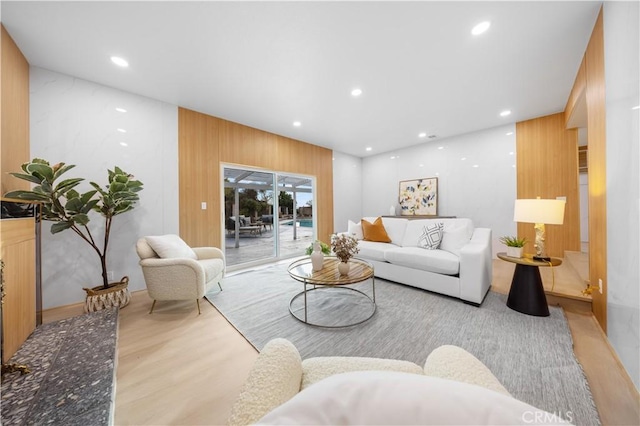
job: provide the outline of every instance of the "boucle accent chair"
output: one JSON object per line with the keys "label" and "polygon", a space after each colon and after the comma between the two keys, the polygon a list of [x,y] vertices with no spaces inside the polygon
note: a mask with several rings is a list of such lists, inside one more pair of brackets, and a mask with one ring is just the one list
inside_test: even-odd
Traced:
{"label": "boucle accent chair", "polygon": [[176,235],[157,236],[143,237],[138,240],[136,247],[149,296],[154,300],[150,312],[151,315],[157,300],[196,300],[199,314],[200,310],[199,301],[212,286],[217,284],[222,291],[220,282],[224,276],[225,270],[225,260],[223,252],[219,249],[214,247],[205,247],[191,248]]}
{"label": "boucle accent chair", "polygon": [[435,349],[427,358],[424,368],[408,361],[359,357],[319,357],[302,360],[298,351],[292,343],[285,339],[280,338],[269,341],[260,353],[232,409],[228,423],[233,426],[253,424],[277,407],[288,401],[301,391],[315,383],[337,374],[359,371],[388,371],[433,376],[481,386],[508,396],[512,396],[485,365],[471,354],[459,347],[447,345]]}

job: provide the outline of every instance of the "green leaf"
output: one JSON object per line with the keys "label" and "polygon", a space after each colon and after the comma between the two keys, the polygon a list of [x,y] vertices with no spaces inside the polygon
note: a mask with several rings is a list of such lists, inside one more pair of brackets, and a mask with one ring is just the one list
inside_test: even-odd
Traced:
{"label": "green leaf", "polygon": [[27,166],[27,171],[35,176],[41,176],[49,182],[53,182],[53,169],[47,164],[36,163],[32,163]]}
{"label": "green leaf", "polygon": [[93,190],[92,190],[85,193],[80,197],[82,201],[84,204],[88,203],[91,198],[95,195],[97,191]]}
{"label": "green leaf", "polygon": [[65,165],[65,163],[59,163],[59,164],[55,166],[59,166],[59,168],[54,167],[54,180],[55,180],[63,174],[69,170],[75,167],[75,165]]}
{"label": "green leaf", "polygon": [[79,213],[72,216],[71,219],[75,222],[79,223],[81,225],[87,225],[87,224],[90,220],[89,216],[87,214],[83,213]]}
{"label": "green leaf", "polygon": [[94,182],[90,182],[90,183],[102,196],[106,196],[108,195],[98,184]]}
{"label": "green leaf", "polygon": [[65,195],[68,198],[66,199],[76,198],[80,198],[80,194],[76,191],[72,189],[68,191],[67,191]]}
{"label": "green leaf", "polygon": [[54,234],[61,232],[72,227],[73,225],[73,221],[63,221],[52,224],[51,229],[51,233]]}
{"label": "green leaf", "polygon": [[112,193],[116,193],[127,189],[125,184],[115,181],[111,183],[111,184],[109,187],[109,192]]}
{"label": "green leaf", "polygon": [[115,182],[124,183],[126,184],[128,182],[129,178],[127,175],[121,174],[116,174],[114,178],[114,180]]}
{"label": "green leaf", "polygon": [[37,201],[47,201],[50,199],[44,194],[40,194],[33,191],[18,190],[16,191],[12,191],[5,194],[4,196],[8,198],[12,198],[24,200]]}
{"label": "green leaf", "polygon": [[80,198],[73,198],[68,200],[65,206],[65,209],[73,213],[77,213],[80,212],[83,207],[83,204]]}
{"label": "green leaf", "polygon": [[60,182],[55,188],[55,192],[57,192],[62,195],[76,186],[85,179],[81,178],[70,178],[72,179],[67,179]]}
{"label": "green leaf", "polygon": [[87,214],[88,213],[96,206],[99,201],[100,200],[95,199],[87,202],[86,202],[81,210],[81,213]]}
{"label": "green leaf", "polygon": [[37,177],[30,174],[24,174],[12,172],[9,174],[17,178],[28,181],[34,183],[39,184],[43,181]]}

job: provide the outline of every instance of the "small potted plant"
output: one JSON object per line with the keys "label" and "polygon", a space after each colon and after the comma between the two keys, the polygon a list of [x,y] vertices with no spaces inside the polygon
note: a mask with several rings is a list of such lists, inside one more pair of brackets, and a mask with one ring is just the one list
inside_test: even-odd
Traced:
{"label": "small potted plant", "polygon": [[527,242],[526,238],[519,238],[515,236],[503,236],[498,240],[507,246],[507,256],[517,258],[523,258],[523,247]]}
{"label": "small potted plant", "polygon": [[312,263],[312,271],[318,271],[322,270],[324,261],[324,255],[329,255],[331,252],[331,248],[325,243],[319,240],[315,240],[306,250],[306,254],[310,256]]}
{"label": "small potted plant", "polygon": [[333,234],[331,237],[331,247],[336,256],[340,261],[338,268],[341,275],[347,275],[349,271],[349,259],[359,252],[358,243],[354,237],[346,234]]}
{"label": "small potted plant", "polygon": [[[128,290],[128,277],[123,277],[120,282],[109,283],[107,275],[107,252],[113,217],[134,209],[139,197],[137,193],[143,189],[143,184],[118,167],[108,171],[108,184],[103,187],[94,182],[89,182],[94,189],[81,194],[74,189],[84,178],[68,178],[57,182],[62,175],[75,166],[62,163],[50,165],[48,161],[37,158],[22,165],[22,173],[9,173],[15,177],[36,184],[31,190],[21,190],[8,192],[4,197],[41,202],[43,219],[52,221],[51,233],[55,234],[70,229],[91,247],[100,260],[102,275],[102,285],[91,288],[84,288],[87,294],[84,311],[91,312],[116,306],[123,307],[130,301],[130,294]],[[88,225],[90,218],[89,214],[92,210],[100,214],[105,220],[104,234],[102,238],[95,237]]]}

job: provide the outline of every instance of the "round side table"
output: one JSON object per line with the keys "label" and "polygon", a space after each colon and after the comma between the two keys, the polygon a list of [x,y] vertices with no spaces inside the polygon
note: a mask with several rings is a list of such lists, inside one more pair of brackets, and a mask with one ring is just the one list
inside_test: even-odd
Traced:
{"label": "round side table", "polygon": [[505,252],[497,253],[497,257],[502,260],[516,264],[515,270],[507,302],[507,306],[515,311],[534,316],[549,316],[549,310],[539,270],[540,267],[560,266],[563,260],[557,258],[550,258],[549,262],[534,260],[529,254],[522,258],[508,257]]}

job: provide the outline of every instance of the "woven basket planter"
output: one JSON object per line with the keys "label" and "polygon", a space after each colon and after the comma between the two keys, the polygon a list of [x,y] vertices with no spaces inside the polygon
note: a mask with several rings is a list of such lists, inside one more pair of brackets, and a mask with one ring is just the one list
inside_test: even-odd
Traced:
{"label": "woven basket planter", "polygon": [[99,286],[91,288],[83,288],[87,294],[85,302],[84,311],[88,313],[116,307],[124,307],[130,302],[131,296],[128,287],[129,278],[126,276],[119,282],[109,284],[109,287],[105,290],[103,286]]}

